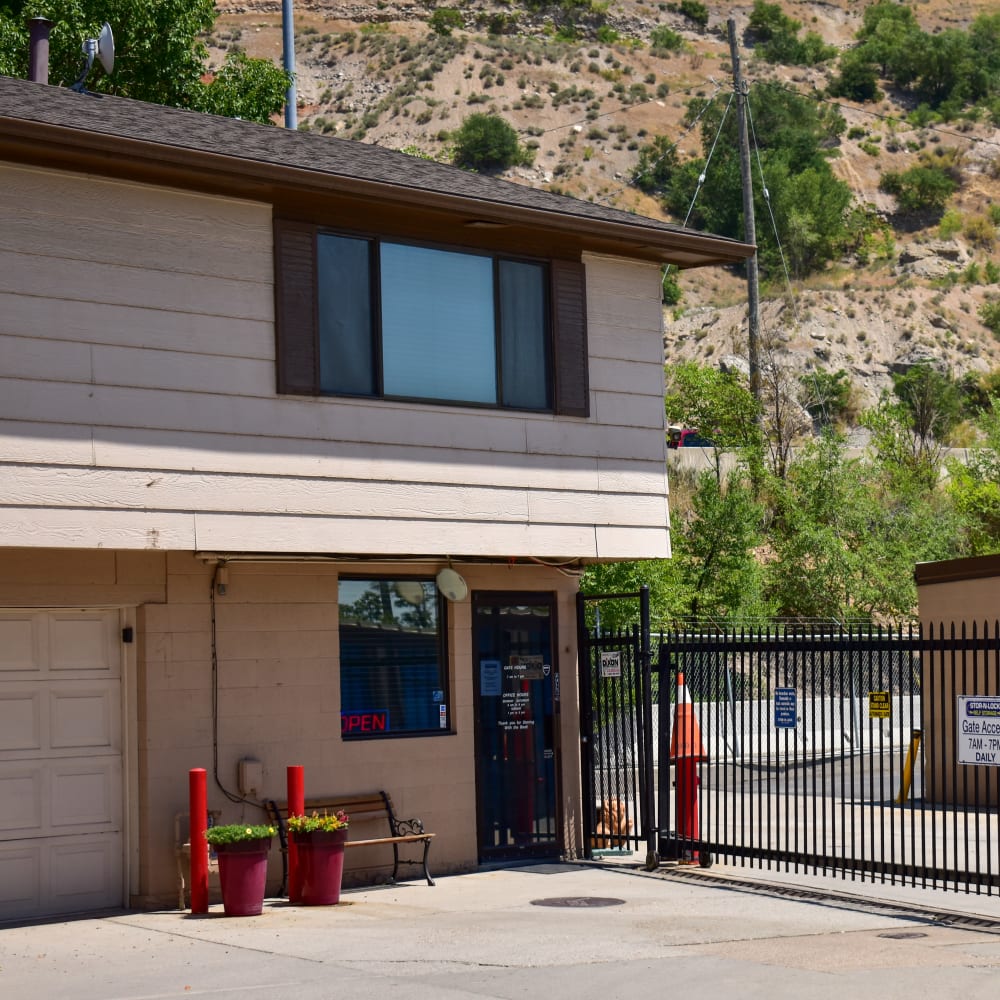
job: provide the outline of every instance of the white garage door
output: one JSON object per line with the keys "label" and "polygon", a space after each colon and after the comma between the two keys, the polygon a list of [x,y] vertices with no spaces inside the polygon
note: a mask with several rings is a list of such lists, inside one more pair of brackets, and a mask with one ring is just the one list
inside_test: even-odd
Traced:
{"label": "white garage door", "polygon": [[0,611],[0,920],[61,914],[121,905],[123,888],[120,616],[117,611]]}

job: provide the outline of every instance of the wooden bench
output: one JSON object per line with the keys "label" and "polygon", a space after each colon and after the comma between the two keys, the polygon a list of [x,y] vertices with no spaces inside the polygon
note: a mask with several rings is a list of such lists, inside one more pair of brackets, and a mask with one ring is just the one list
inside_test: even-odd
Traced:
{"label": "wooden bench", "polygon": [[[389,794],[383,790],[369,793],[359,793],[305,800],[305,815],[320,814],[332,814],[343,810],[349,817],[349,834],[356,824],[371,820],[386,820],[391,834],[386,837],[347,841],[345,846],[349,848],[388,844],[392,845],[394,862],[392,880],[396,881],[399,865],[421,865],[428,885],[436,884],[429,873],[427,862],[430,845],[435,834],[426,832],[421,821],[417,818],[402,820],[396,817]],[[279,895],[286,895],[288,871],[287,803],[267,799],[265,806],[270,820],[277,828],[282,856],[282,881]],[[400,858],[399,844],[423,844],[422,859]]]}

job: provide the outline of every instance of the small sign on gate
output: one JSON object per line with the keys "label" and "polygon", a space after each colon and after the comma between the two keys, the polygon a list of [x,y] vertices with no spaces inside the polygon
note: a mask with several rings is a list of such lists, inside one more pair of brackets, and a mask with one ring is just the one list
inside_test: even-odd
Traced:
{"label": "small sign on gate", "polygon": [[887,691],[869,691],[869,719],[889,719],[891,716],[891,708],[890,693]]}
{"label": "small sign on gate", "polygon": [[774,690],[774,727],[778,729],[795,729],[797,721],[797,706],[796,689],[788,687],[779,687]]}
{"label": "small sign on gate", "polygon": [[620,678],[621,674],[621,655],[620,651],[600,652],[601,678]]}

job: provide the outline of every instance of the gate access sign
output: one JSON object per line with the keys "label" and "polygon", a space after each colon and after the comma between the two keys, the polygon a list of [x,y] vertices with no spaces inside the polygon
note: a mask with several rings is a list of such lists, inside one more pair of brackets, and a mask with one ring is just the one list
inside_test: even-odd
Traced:
{"label": "gate access sign", "polygon": [[1000,766],[1000,697],[959,696],[957,725],[958,759],[960,763]]}

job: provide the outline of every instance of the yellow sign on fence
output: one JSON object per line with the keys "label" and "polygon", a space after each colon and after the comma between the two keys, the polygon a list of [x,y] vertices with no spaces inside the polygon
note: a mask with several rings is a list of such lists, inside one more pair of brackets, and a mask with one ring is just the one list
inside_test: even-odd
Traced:
{"label": "yellow sign on fence", "polygon": [[887,719],[891,717],[891,710],[890,693],[886,691],[869,691],[869,718]]}

